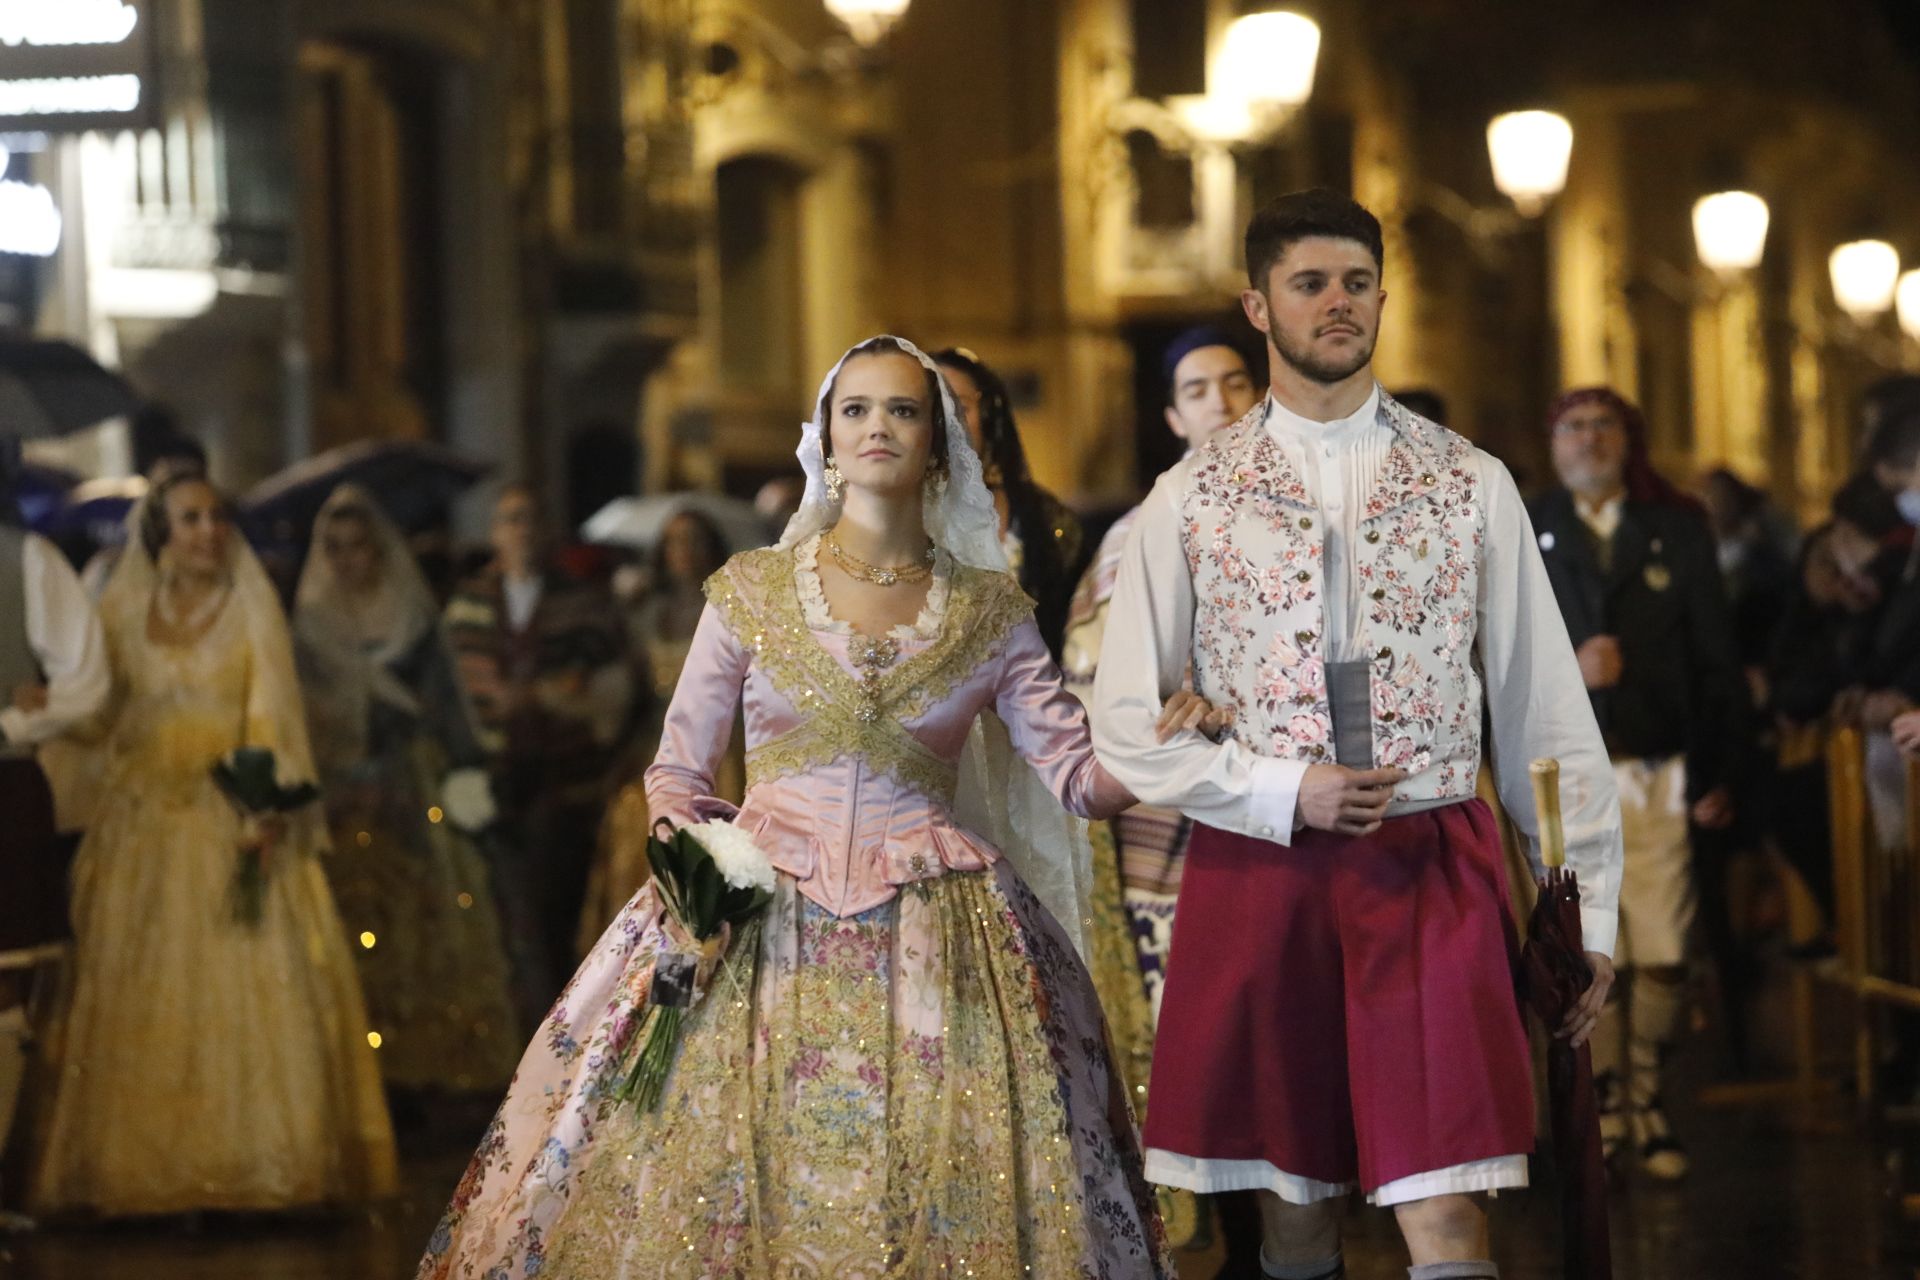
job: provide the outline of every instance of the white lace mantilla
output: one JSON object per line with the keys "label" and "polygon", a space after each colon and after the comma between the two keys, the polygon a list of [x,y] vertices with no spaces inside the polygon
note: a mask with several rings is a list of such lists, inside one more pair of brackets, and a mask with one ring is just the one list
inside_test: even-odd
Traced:
{"label": "white lace mantilla", "polygon": [[[851,636],[855,630],[850,624],[832,615],[819,573],[818,560],[822,535],[815,534],[802,541],[794,549],[794,580],[807,626],[814,631]],[[898,624],[887,633],[888,638],[903,643],[937,638],[944,623],[949,602],[952,559],[944,550],[937,548],[927,597],[914,623]]]}

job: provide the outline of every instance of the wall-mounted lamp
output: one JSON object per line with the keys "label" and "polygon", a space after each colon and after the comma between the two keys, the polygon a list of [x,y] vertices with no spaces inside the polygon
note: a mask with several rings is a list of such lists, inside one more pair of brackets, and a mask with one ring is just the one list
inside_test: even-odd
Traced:
{"label": "wall-mounted lamp", "polygon": [[1537,217],[1551,200],[1565,188],[1573,139],[1571,124],[1562,116],[1551,111],[1531,110],[1498,115],[1487,126],[1488,145],[1495,185],[1526,217]]}
{"label": "wall-mounted lamp", "polygon": [[1832,288],[1837,305],[1856,321],[1865,322],[1888,311],[1894,304],[1899,272],[1898,253],[1891,244],[1877,240],[1861,240],[1838,246],[1830,256],[1829,265]]}
{"label": "wall-mounted lamp", "polygon": [[1902,274],[1897,283],[1895,296],[1898,320],[1901,328],[1906,335],[1916,341],[1920,341],[1920,268]]}
{"label": "wall-mounted lamp", "polygon": [[910,6],[911,0],[824,0],[825,8],[846,27],[861,45],[873,45],[882,40]]}
{"label": "wall-mounted lamp", "polygon": [[1743,191],[1725,191],[1700,198],[1692,208],[1692,222],[1697,253],[1702,264],[1719,274],[1729,276],[1754,268],[1762,260],[1770,219],[1767,203],[1755,194]]}

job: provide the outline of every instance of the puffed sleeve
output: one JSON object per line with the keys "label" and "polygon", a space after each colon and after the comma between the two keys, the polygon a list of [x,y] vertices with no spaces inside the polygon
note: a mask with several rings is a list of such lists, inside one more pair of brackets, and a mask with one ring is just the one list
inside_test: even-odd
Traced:
{"label": "puffed sleeve", "polygon": [[1135,804],[1133,795],[1098,763],[1093,752],[1085,711],[1078,699],[1066,692],[1060,673],[1033,618],[1025,618],[1013,629],[1005,644],[1001,677],[996,694],[996,711],[1008,730],[1013,748],[1036,772],[1071,814],[1090,819],[1106,819]]}
{"label": "puffed sleeve", "polygon": [[652,817],[684,825],[735,816],[735,807],[714,795],[716,772],[729,747],[750,658],[731,631],[721,613],[710,604],[704,610],[665,717],[659,750],[643,781]]}

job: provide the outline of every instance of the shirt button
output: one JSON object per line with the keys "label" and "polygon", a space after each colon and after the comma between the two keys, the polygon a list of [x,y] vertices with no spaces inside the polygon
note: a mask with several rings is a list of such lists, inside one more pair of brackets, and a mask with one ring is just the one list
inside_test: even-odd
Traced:
{"label": "shirt button", "polygon": [[1274,828],[1269,825],[1263,825],[1260,829],[1260,836],[1271,838],[1274,834]]}

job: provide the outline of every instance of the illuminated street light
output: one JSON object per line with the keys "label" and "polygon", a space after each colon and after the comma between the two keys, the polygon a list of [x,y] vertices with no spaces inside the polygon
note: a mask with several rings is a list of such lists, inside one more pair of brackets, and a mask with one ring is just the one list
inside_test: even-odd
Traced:
{"label": "illuminated street light", "polygon": [[1920,342],[1920,269],[1906,271],[1899,279],[1896,290],[1896,307],[1900,327],[1912,339]]}
{"label": "illuminated street light", "polygon": [[1726,191],[1700,198],[1693,207],[1692,220],[1697,252],[1701,262],[1715,272],[1728,275],[1752,269],[1762,258],[1770,219],[1768,206],[1762,198],[1750,192]]}
{"label": "illuminated street light", "polygon": [[1251,110],[1298,108],[1311,97],[1321,36],[1317,23],[1297,13],[1277,11],[1245,15],[1230,24],[1209,75],[1208,96]]}
{"label": "illuminated street light", "polygon": [[1829,265],[1832,287],[1837,305],[1856,320],[1864,322],[1884,313],[1893,306],[1899,273],[1898,253],[1891,244],[1876,240],[1861,240],[1839,246],[1831,253]]}
{"label": "illuminated street light", "polygon": [[1538,109],[1497,115],[1487,126],[1488,145],[1495,184],[1524,216],[1537,216],[1566,185],[1573,137],[1570,123],[1559,114]]}
{"label": "illuminated street light", "polygon": [[857,41],[865,46],[878,43],[904,14],[912,0],[824,0],[825,6],[832,15],[847,26]]}
{"label": "illuminated street light", "polygon": [[0,252],[39,257],[51,257],[57,250],[61,239],[63,220],[49,190],[43,186],[15,181],[0,181]]}

